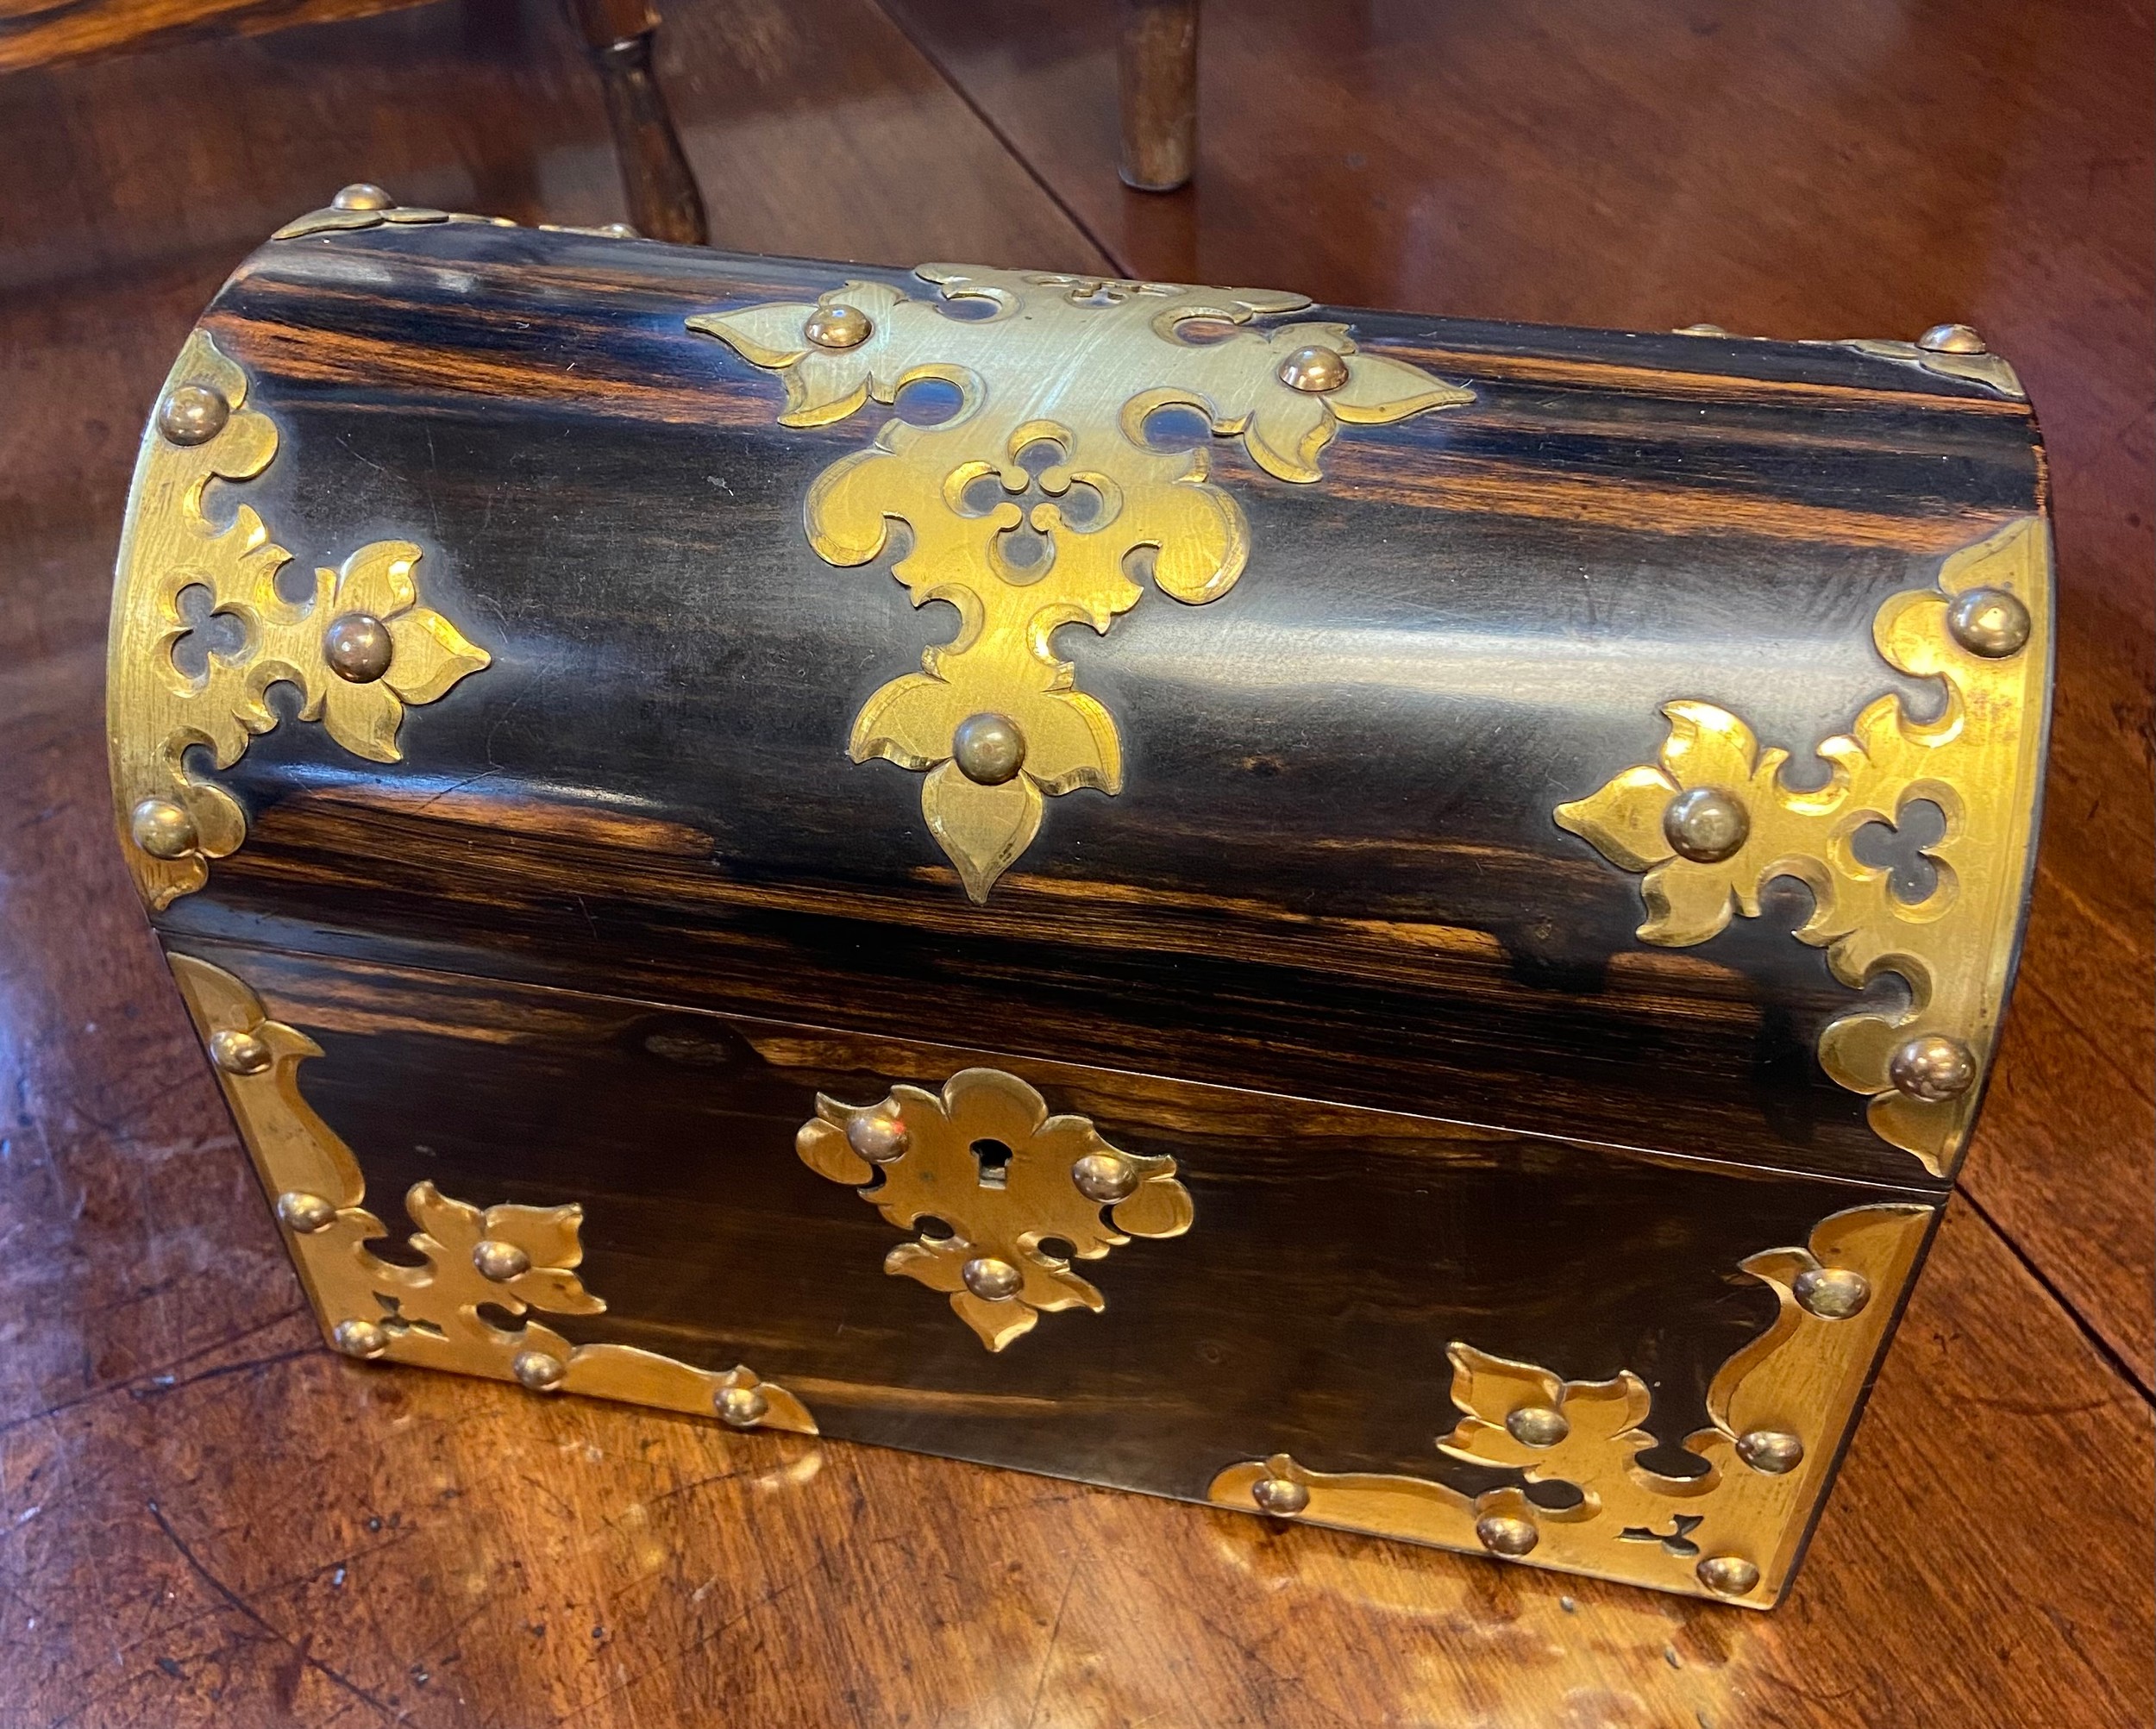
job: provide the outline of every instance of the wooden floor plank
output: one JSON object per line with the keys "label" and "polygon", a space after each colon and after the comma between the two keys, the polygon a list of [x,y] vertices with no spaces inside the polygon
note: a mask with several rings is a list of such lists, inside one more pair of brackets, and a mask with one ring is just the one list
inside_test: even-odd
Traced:
{"label": "wooden floor plank", "polygon": [[[1018,1475],[342,1362],[324,1352],[136,908],[110,836],[97,695],[109,573],[135,439],[171,353],[224,269],[273,223],[363,174],[417,197],[570,222],[620,214],[596,92],[551,9],[435,9],[2,81],[0,235],[0,705],[11,766],[0,817],[0,1720],[34,1726],[1119,1726],[1568,1724],[1586,1726],[2134,1725],[2150,1716],[2150,1407],[1979,1216],[1958,1209],[1925,1275],[1794,1599],[1771,1618]],[[865,4],[691,0],[670,9],[669,74],[718,230],[735,243],[907,260],[938,254],[1098,267],[1101,254],[967,107]],[[2068,968],[2053,1021],[2023,1013],[1993,1118],[2053,1139],[1996,1146],[1997,1165],[2043,1175],[2005,1201],[2109,1244],[2097,1258],[2034,1257],[2084,1313],[2115,1312],[2134,1237],[2072,1188],[2112,1056],[2071,1043],[2095,988]],[[2118,898],[2059,896],[2054,948],[2085,944]],[[1173,272],[1309,282],[1277,242],[1263,270]],[[1055,38],[1005,34],[1015,64]],[[2146,650],[2121,623],[2120,663]]]}
{"label": "wooden floor plank", "polygon": [[1946,318],[1971,321],[2017,365],[2044,421],[2054,492],[2061,610],[2047,821],[2018,1012],[2044,1030],[2013,1035],[1964,1182],[2150,1385],[2156,1364],[2148,1294],[2156,1271],[2156,1113],[2149,1095],[2156,1032],[2155,582],[2150,556],[2156,360],[2147,334],[2156,290],[2156,130],[2145,91],[2153,45],[2146,9],[2057,1],[1906,8],[1874,0],[1713,0],[1677,9],[1649,0],[1540,0],[1522,6],[1366,8],[1263,0],[1208,12],[1201,47],[1200,168],[1189,188],[1163,197],[1118,183],[1112,18],[1094,0],[1046,0],[1020,29],[984,30],[968,0],[884,0],[916,40],[1127,272],[1170,279],[1289,287],[1338,303],[1652,330],[1701,321],[1783,337],[1908,336]]}

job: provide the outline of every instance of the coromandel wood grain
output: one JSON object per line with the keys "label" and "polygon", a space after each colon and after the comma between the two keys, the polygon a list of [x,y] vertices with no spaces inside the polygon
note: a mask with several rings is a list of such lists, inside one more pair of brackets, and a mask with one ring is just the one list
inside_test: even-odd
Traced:
{"label": "coromandel wood grain", "polygon": [[[2044,412],[2060,507],[2061,692],[2050,836],[2024,978],[1979,1140],[1795,1596],[1771,1619],[972,1467],[339,1362],[321,1349],[146,934],[128,918],[102,772],[97,648],[130,450],[170,355],[237,253],[345,180],[528,219],[599,223],[623,214],[576,44],[548,15],[479,53],[454,9],[0,84],[0,130],[35,172],[8,186],[0,514],[11,554],[0,627],[14,773],[0,843],[6,887],[5,1375],[0,1377],[0,1664],[28,1723],[219,1723],[1105,1722],[2128,1723],[2149,1715],[2148,1411],[2130,1366],[2146,1344],[2146,1037],[2147,686],[2145,412],[2148,147],[2123,87],[2147,53],[2146,22],[2127,14],[1908,16],[1895,47],[1846,62],[1870,99],[1813,107],[1881,202],[1864,247],[1836,248],[1827,214],[1720,197],[1712,217],[1668,217],[1657,244],[1552,272],[1578,224],[1520,180],[1520,130],[1481,119],[1577,97],[1430,34],[1415,53],[1335,32],[1307,112],[1314,181],[1410,202],[1426,141],[1515,195],[1514,229],[1482,250],[1373,251],[1343,225],[1221,206],[1246,154],[1232,103],[1208,100],[1208,159],[1192,192],[1151,205],[1113,193],[1112,17],[1083,53],[1069,32],[941,38],[922,8],[899,10],[914,43],[873,9],[680,8],[667,75],[719,234],[730,245],[893,260],[984,254],[1086,269],[1284,282],[1328,297],[1464,312],[1838,335],[1969,316],[2018,362]],[[1633,24],[1639,55],[1681,53],[1733,96],[1696,126],[1739,151],[1763,92],[1836,81],[1804,22],[1749,9]],[[1718,188],[1714,156],[1670,158],[1664,121],[1696,99],[1643,80],[1636,109],[1537,134],[1544,151],[1591,150],[1607,218],[1645,217],[1670,187]],[[1892,121],[1899,103],[1959,79],[2011,99],[2028,161],[2004,179]],[[1099,87],[1098,121],[1029,136],[1006,78]],[[1265,28],[1307,69],[1300,35],[1215,10],[1207,43],[1266,66]],[[1328,93],[1401,91],[1420,78],[1432,125],[1381,124]],[[1270,249],[1256,270],[1196,262],[1205,247],[1259,232]],[[1583,15],[1523,14],[1545,45],[1592,42]],[[1976,111],[1931,103],[1931,125],[1976,135]],[[1988,270],[1986,300],[1949,279]]]}

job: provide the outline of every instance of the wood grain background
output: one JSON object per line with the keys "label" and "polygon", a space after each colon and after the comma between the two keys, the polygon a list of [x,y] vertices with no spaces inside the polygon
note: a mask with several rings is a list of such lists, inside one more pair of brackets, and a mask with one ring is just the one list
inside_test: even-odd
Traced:
{"label": "wood grain background", "polygon": [[622,215],[595,85],[551,10],[465,3],[0,79],[0,711],[8,718],[0,861],[0,1720],[37,1726],[238,1725],[1511,1725],[2140,1724],[2151,1715],[2151,686],[2150,21],[2138,6],[1763,0],[1372,8],[1251,0],[1208,17],[1198,181],[1167,199],[1117,185],[1110,18],[1097,0],[993,13],[953,0],[682,0],[661,56],[718,235],[730,246],[902,263],[949,255],[1294,287],[1332,301],[1656,329],[1703,320],[1788,336],[1902,335],[1963,316],[2018,364],[2045,420],[2059,519],[2061,673],[2046,846],[2025,968],[1984,1128],[1794,1599],[1771,1619],[876,1450],[758,1435],[335,1360],[321,1349],[111,844],[98,700],[106,586],[135,442],[170,355],[229,266],[275,224],[363,176],[410,200],[575,222]]}

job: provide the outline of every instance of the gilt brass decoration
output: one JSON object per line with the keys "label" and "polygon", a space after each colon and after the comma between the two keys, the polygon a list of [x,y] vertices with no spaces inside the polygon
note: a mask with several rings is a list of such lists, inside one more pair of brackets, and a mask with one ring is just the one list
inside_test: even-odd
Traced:
{"label": "gilt brass decoration", "polygon": [[[388,1233],[365,1207],[362,1175],[352,1153],[300,1095],[296,1072],[321,1049],[293,1027],[269,1019],[255,993],[235,975],[197,958],[174,954],[169,959],[328,1338],[345,1355],[417,1364],[518,1383],[536,1392],[570,1392],[715,1418],[736,1427],[761,1426],[816,1434],[816,1422],[796,1396],[741,1368],[717,1374],[636,1348],[608,1342],[575,1345],[531,1316],[599,1314],[607,1305],[581,1283],[580,1206],[470,1206],[423,1181],[408,1191],[405,1209],[420,1229],[409,1239],[425,1263],[416,1267],[381,1260],[365,1246]],[[481,1312],[489,1308],[520,1322],[505,1328]]]}
{"label": "gilt brass decoration", "polygon": [[[1551,1370],[1452,1344],[1452,1401],[1463,1416],[1436,1445],[1452,1459],[1515,1471],[1518,1481],[1474,1495],[1420,1476],[1314,1472],[1285,1454],[1229,1467],[1210,1484],[1212,1501],[1311,1523],[1465,1550],[1761,1608],[1771,1607],[1786,1579],[1935,1212],[1924,1206],[1889,1205],[1852,1209],[1827,1218],[1812,1233],[1808,1249],[1781,1248],[1751,1256],[1741,1267],[1776,1292],[1780,1309],[1767,1330],[1723,1364],[1707,1394],[1711,1425],[1682,1444],[1706,1469],[1694,1476],[1666,1476],[1639,1463],[1655,1438],[1645,1428],[1651,1404],[1647,1385],[1628,1370],[1607,1381],[1567,1381]],[[1859,1281],[1869,1299],[1839,1315],[1804,1304],[1802,1292],[1822,1281],[1846,1289]],[[1576,1504],[1554,1509],[1526,1494],[1536,1484],[1568,1484],[1580,1494]]]}
{"label": "gilt brass decoration", "polygon": [[[1034,839],[1048,795],[1122,786],[1122,747],[1116,722],[1054,648],[1058,629],[1081,622],[1102,634],[1143,595],[1129,571],[1133,554],[1152,548],[1151,581],[1173,599],[1196,605],[1225,595],[1242,573],[1250,551],[1247,523],[1233,496],[1209,479],[1210,454],[1200,442],[1170,449],[1147,442],[1146,420],[1163,407],[1193,409],[1278,480],[1316,482],[1321,453],[1343,424],[1375,425],[1470,401],[1470,393],[1399,361],[1359,352],[1343,325],[1313,322],[1251,329],[1251,321],[1307,306],[1304,297],[1264,291],[1216,290],[936,265],[918,269],[941,298],[915,299],[882,284],[851,282],[814,302],[768,304],[686,321],[784,382],[783,425],[824,427],[925,379],[956,387],[961,405],[937,425],[887,419],[868,448],[840,458],[815,480],[805,504],[808,539],[831,565],[862,566],[885,550],[894,520],[911,528],[912,547],[893,570],[918,605],[942,599],[959,613],[957,635],[869,698],[855,721],[848,749],[856,762],[876,755],[927,775],[921,795],[926,823],[977,902]],[[1054,460],[1035,476],[1020,459],[1030,447],[1045,447]],[[1014,499],[1037,483],[1044,498],[1026,513]],[[995,743],[975,761],[967,739],[984,736]]]}
{"label": "gilt brass decoration", "polygon": [[[1637,934],[1648,943],[1687,947],[1712,938],[1736,915],[1758,917],[1760,890],[1773,877],[1793,876],[1812,890],[1814,909],[1796,936],[1826,950],[1834,976],[1854,989],[1888,972],[1906,980],[1911,1000],[1902,1012],[1860,1012],[1834,1021],[1821,1036],[1820,1061],[1835,1082],[1867,1095],[1873,1130],[1942,1176],[1959,1159],[1998,1031],[2032,861],[2033,821],[2044,744],[2051,601],[2048,539],[2041,521],[2023,517],[1946,559],[1934,587],[1896,593],[1879,608],[1872,627],[1878,650],[1901,673],[1943,679],[1948,700],[1936,721],[1915,722],[1891,693],[1868,705],[1851,730],[1819,746],[1832,777],[1819,791],[1795,791],[1780,779],[1787,751],[1760,748],[1753,731],[1733,713],[1701,701],[1678,700],[1664,707],[1670,730],[1657,763],[1627,768],[1589,798],[1557,807],[1555,819],[1624,869],[1645,873],[1640,889],[1650,916]],[[1946,817],[1945,837],[1925,850],[1937,880],[1921,903],[1897,898],[1889,869],[1864,863],[1852,849],[1859,829],[1896,821],[1916,801],[1933,803]],[[1741,811],[1742,823],[1716,830],[1730,844],[1694,847],[1686,819],[1703,790]]]}
{"label": "gilt brass decoration", "polygon": [[[110,770],[126,855],[140,891],[154,909],[204,886],[210,861],[234,853],[246,836],[241,807],[224,789],[190,772],[186,753],[204,746],[219,769],[238,761],[252,739],[279,724],[266,698],[270,686],[287,681],[301,691],[300,719],[320,722],[341,747],[373,761],[398,761],[397,737],[405,705],[432,703],[491,661],[445,617],[418,602],[419,548],[398,540],[373,542],[354,552],[337,570],[317,569],[310,598],[295,604],[279,592],[278,573],[291,559],[246,503],[222,529],[204,512],[204,492],[211,479],[241,482],[262,473],[275,454],[279,434],[268,417],[246,406],[248,379],[203,331],[194,333],[174,366],[138,462],[121,547],[108,666]],[[173,649],[191,629],[181,597],[205,589],[208,611],[236,625],[240,642],[230,652],[210,652],[199,673],[181,669]]]}
{"label": "gilt brass decoration", "polygon": [[939,1094],[901,1084],[877,1104],[850,1107],[823,1095],[796,1138],[800,1158],[822,1176],[856,1187],[894,1225],[911,1231],[926,1219],[940,1220],[953,1234],[919,1237],[889,1251],[884,1269],[950,1295],[951,1307],[993,1352],[1034,1328],[1041,1311],[1106,1307],[1104,1295],[1043,1243],[1059,1238],[1081,1259],[1097,1260],[1133,1237],[1173,1238],[1190,1228],[1194,1208],[1171,1157],[1127,1154],[1107,1144],[1086,1117],[1049,1114],[1041,1095],[1025,1081],[999,1070],[970,1068],[951,1077]]}
{"label": "gilt brass decoration", "polygon": [[340,190],[329,206],[298,217],[274,232],[272,240],[291,240],[321,233],[361,230],[385,225],[430,225],[448,222],[481,222],[495,226],[517,226],[509,219],[398,204],[379,187],[361,182]]}

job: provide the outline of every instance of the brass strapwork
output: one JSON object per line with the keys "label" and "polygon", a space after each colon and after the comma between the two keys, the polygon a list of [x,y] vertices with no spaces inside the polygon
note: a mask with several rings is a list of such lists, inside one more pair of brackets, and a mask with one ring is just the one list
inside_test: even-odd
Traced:
{"label": "brass strapwork", "polygon": [[[1813,891],[1814,910],[1796,936],[1825,949],[1834,976],[1855,989],[1889,972],[1906,980],[1910,999],[1903,1011],[1855,1012],[1833,1022],[1820,1037],[1820,1062],[1836,1083],[1868,1096],[1872,1129],[1941,1176],[1959,1160],[1996,1038],[2032,860],[2032,824],[2043,744],[2051,607],[2049,539],[2040,519],[2020,518],[1946,559],[1934,586],[1894,594],[1877,610],[1872,633],[1881,655],[1897,672],[1941,680],[1947,698],[1937,720],[1914,721],[1892,693],[1870,703],[1851,729],[1817,747],[1831,774],[1819,790],[1792,789],[1782,777],[1787,750],[1764,749],[1744,720],[1714,704],[1683,699],[1664,707],[1670,731],[1656,762],[1626,769],[1588,798],[1557,806],[1554,818],[1623,869],[1644,873],[1642,941],[1672,947],[1706,943],[1737,916],[1758,917],[1761,891],[1774,877],[1794,877]],[[1933,804],[1945,815],[1945,836],[1925,849],[1936,879],[1921,900],[1902,899],[1887,868],[1861,861],[1853,841],[1869,824],[1898,824],[1906,805]]]}
{"label": "brass strapwork", "polygon": [[[1229,592],[1250,556],[1249,525],[1233,496],[1210,479],[1210,437],[1236,437],[1265,474],[1291,484],[1319,481],[1320,454],[1344,425],[1376,425],[1470,401],[1470,393],[1402,362],[1360,351],[1342,324],[1312,322],[1254,328],[1255,323],[1307,306],[1303,296],[939,266],[918,269],[941,298],[913,298],[882,284],[853,281],[812,303],[772,303],[686,321],[783,380],[787,426],[827,426],[918,382],[939,381],[959,392],[957,411],[933,426],[889,418],[868,448],[841,458],[812,482],[805,504],[807,536],[817,554],[837,567],[869,564],[887,548],[893,520],[910,526],[913,546],[893,570],[918,605],[942,599],[958,612],[957,635],[871,696],[856,719],[848,748],[856,761],[878,756],[926,774],[921,795],[927,824],[976,901],[1025,851],[1039,829],[1045,796],[1122,787],[1122,748],[1117,722],[1055,649],[1056,630],[1081,623],[1100,633],[1142,598],[1132,554],[1150,551],[1152,584],[1176,601],[1201,605]],[[1153,443],[1147,422],[1163,408],[1194,410],[1210,430]]]}
{"label": "brass strapwork", "polygon": [[[469,1205],[421,1181],[404,1198],[422,1265],[383,1261],[366,1246],[388,1233],[365,1206],[364,1179],[354,1154],[300,1095],[297,1071],[321,1049],[296,1028],[269,1018],[259,997],[235,975],[196,957],[172,953],[170,962],[329,1343],[346,1356],[411,1363],[515,1382],[536,1393],[576,1393],[714,1418],[735,1428],[767,1427],[816,1434],[818,1425],[797,1397],[743,1367],[710,1371],[630,1346],[605,1342],[575,1345],[533,1316],[600,1314],[607,1305],[581,1282],[581,1206]],[[511,1317],[517,1325],[501,1326],[484,1310]]]}
{"label": "brass strapwork", "polygon": [[1079,1259],[1097,1260],[1133,1237],[1168,1239],[1188,1230],[1194,1211],[1170,1156],[1128,1154],[1108,1144],[1087,1117],[1050,1114],[1040,1094],[1025,1081],[999,1070],[971,1068],[953,1076],[938,1093],[901,1084],[880,1101],[853,1107],[821,1095],[796,1138],[799,1156],[822,1176],[857,1187],[892,1225],[911,1231],[928,1219],[940,1220],[950,1235],[922,1235],[890,1250],[884,1269],[949,1294],[951,1307],[994,1352],[1032,1329],[1041,1312],[1106,1306],[1102,1294],[1043,1244],[1058,1239]]}
{"label": "brass strapwork", "polygon": [[[1640,1463],[1657,1440],[1646,1427],[1652,1401],[1646,1384],[1629,1370],[1603,1381],[1569,1381],[1551,1370],[1453,1343],[1451,1403],[1464,1415],[1436,1444],[1450,1458],[1515,1472],[1515,1481],[1475,1494],[1416,1476],[1313,1471],[1284,1453],[1228,1467],[1209,1486],[1212,1501],[1308,1522],[1470,1550],[1763,1608],[1771,1607],[1786,1580],[1887,1331],[1893,1306],[1870,1294],[1903,1289],[1936,1210],[1912,1204],[1858,1207],[1830,1216],[1812,1231],[1808,1246],[1773,1249],[1747,1257],[1741,1269],[1777,1293],[1779,1310],[1768,1329],[1721,1366],[1707,1394],[1710,1424],[1682,1444],[1703,1469],[1696,1475],[1669,1476]],[[1528,1494],[1537,1485],[1567,1485],[1579,1498],[1568,1505]]]}
{"label": "brass strapwork", "polygon": [[[245,814],[229,792],[189,767],[188,753],[202,747],[220,770],[237,762],[253,738],[279,724],[266,692],[279,681],[299,689],[301,721],[318,722],[342,749],[375,762],[398,761],[398,736],[406,705],[434,703],[491,659],[441,613],[420,603],[418,546],[398,540],[363,545],[335,569],[317,568],[308,598],[294,602],[280,592],[279,573],[291,559],[250,504],[240,503],[222,528],[205,511],[205,492],[213,479],[240,483],[262,474],[278,449],[276,425],[248,404],[247,374],[198,329],[176,361],[142,446],[123,529],[108,660],[109,751],[122,844],[139,889],[154,909],[204,886],[210,861],[234,853],[245,839]],[[236,643],[205,652],[199,671],[182,668],[174,649],[193,626],[181,603],[199,590],[207,616],[229,622]]]}

